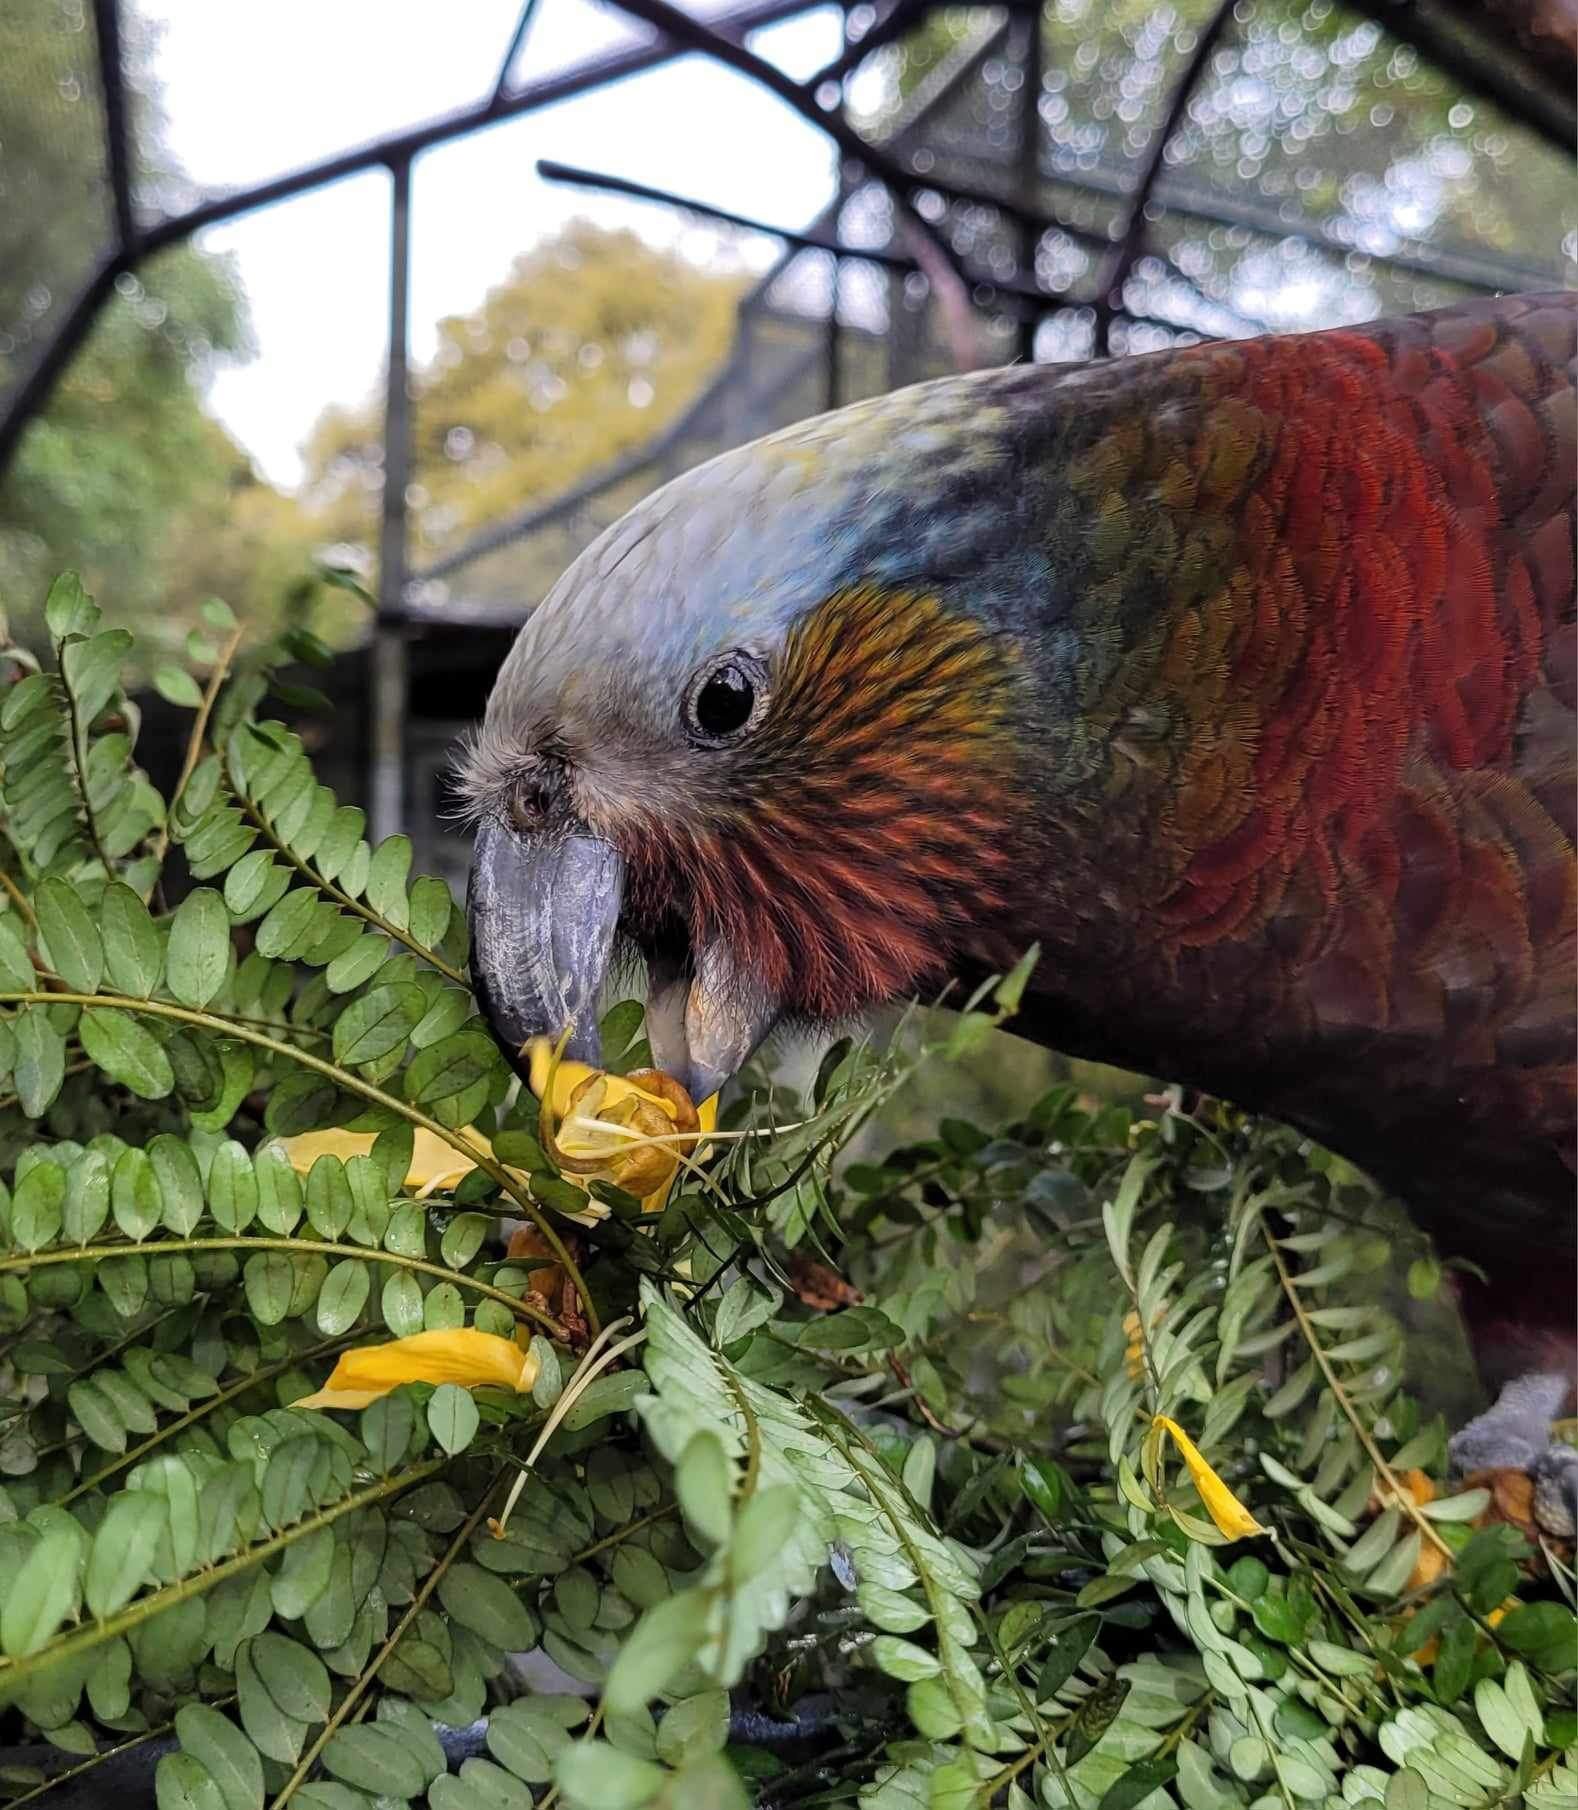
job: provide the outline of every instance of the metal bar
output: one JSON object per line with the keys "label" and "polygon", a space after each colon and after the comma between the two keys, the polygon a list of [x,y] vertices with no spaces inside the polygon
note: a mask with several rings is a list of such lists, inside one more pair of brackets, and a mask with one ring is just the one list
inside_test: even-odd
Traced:
{"label": "metal bar", "polygon": [[1560,98],[1557,81],[1537,88],[1529,79],[1533,71],[1506,56],[1506,45],[1487,45],[1483,61],[1472,58],[1462,38],[1423,13],[1409,0],[1349,0],[1350,9],[1367,17],[1410,46],[1465,89],[1493,103],[1526,124],[1559,149],[1571,155],[1578,146],[1578,114],[1572,99],[1570,64],[1566,74],[1567,98]]}
{"label": "metal bar", "polygon": [[538,0],[525,0],[500,65],[489,105],[492,112],[501,107],[509,91],[509,75],[522,47],[536,11]]}
{"label": "metal bar", "polygon": [[[672,191],[619,176],[543,159],[536,164],[536,172],[546,180],[587,187],[668,206],[745,231],[775,237],[796,250],[822,250],[841,258],[860,259],[905,275],[924,270],[914,258],[878,249],[856,246],[829,234],[797,231],[751,217]],[[963,276],[984,307],[1012,310],[1017,303],[1045,308],[1065,301],[1022,281],[1008,282],[980,274],[965,265]]]}
{"label": "metal bar", "polygon": [[[1018,61],[1022,78],[1019,100],[1017,184],[1020,202],[1027,211],[1035,209],[1039,198],[1041,134],[1039,104],[1043,75],[1044,42],[1041,11],[1039,4],[1015,26],[1020,41]],[[1018,227],[1020,276],[1035,283],[1040,231],[1021,219]],[[1038,321],[1027,317],[1020,320],[1017,333],[1017,354],[1022,362],[1033,362]]]}
{"label": "metal bar", "polygon": [[[1411,250],[1363,253],[1363,248],[1340,238],[1311,220],[1288,217],[1279,206],[1256,201],[1237,190],[1230,203],[1213,193],[1173,177],[1162,176],[1152,196],[1166,211],[1215,224],[1241,228],[1279,238],[1295,239],[1343,258],[1365,254],[1375,263],[1413,275],[1493,292],[1563,288],[1568,280],[1556,266],[1540,267],[1490,255],[1481,256],[1450,246],[1438,248],[1413,240]],[[1123,199],[1130,191],[1123,177],[1097,167],[1062,176],[1052,171],[1049,178],[1082,188],[1093,194]]]}
{"label": "metal bar", "polygon": [[93,0],[100,82],[104,111],[106,149],[118,244],[127,249],[136,244],[137,232],[132,193],[129,128],[121,44],[118,0]]}
{"label": "metal bar", "polygon": [[917,26],[940,4],[942,0],[897,0],[888,13],[874,23],[862,38],[845,44],[843,51],[809,78],[806,84],[814,93],[829,81],[841,82],[871,54]]}
{"label": "metal bar", "polygon": [[[151,224],[133,246],[120,245],[103,258],[77,290],[54,333],[12,389],[0,414],[0,475],[5,471],[21,433],[44,403],[111,292],[116,278],[147,258],[205,229],[351,176],[382,167],[485,127],[544,108],[627,76],[651,70],[682,55],[687,47],[661,39],[582,63],[520,89],[495,110],[488,102],[424,123],[250,187],[229,193]],[[754,0],[713,22],[718,34],[740,34],[808,12],[818,0]]]}
{"label": "metal bar", "polygon": [[[914,207],[912,195],[929,190],[952,199],[991,207],[1016,220],[1024,211],[1011,199],[992,192],[913,174],[894,161],[885,150],[862,137],[840,113],[824,111],[808,88],[744,46],[725,39],[708,26],[686,15],[667,0],[610,0],[613,6],[647,23],[691,49],[707,55],[771,91],[803,117],[826,132],[847,156],[863,165],[874,178],[887,184],[899,209],[922,232],[932,239],[962,277],[962,266],[951,245],[939,237]],[[1107,246],[1109,237],[1065,220],[1046,221],[1078,240]]]}
{"label": "metal bar", "polygon": [[397,832],[403,824],[405,723],[407,696],[402,609],[408,546],[408,492],[411,448],[409,389],[410,159],[392,161],[389,327],[384,426],[384,476],[381,511],[377,617],[372,648],[369,798],[371,825],[375,842]]}
{"label": "metal bar", "polygon": [[1149,158],[1133,197],[1123,231],[1096,301],[1096,357],[1107,357],[1112,312],[1122,306],[1122,289],[1145,243],[1145,215],[1164,166],[1166,150],[1182,120],[1191,97],[1233,13],[1236,0],[1222,0],[1201,34],[1175,87],[1164,120],[1155,134]]}

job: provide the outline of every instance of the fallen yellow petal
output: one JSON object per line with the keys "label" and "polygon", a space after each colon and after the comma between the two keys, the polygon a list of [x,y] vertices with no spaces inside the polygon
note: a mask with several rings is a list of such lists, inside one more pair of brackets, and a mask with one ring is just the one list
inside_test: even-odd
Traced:
{"label": "fallen yellow petal", "polygon": [[469,1328],[425,1332],[378,1345],[355,1348],[342,1354],[323,1389],[290,1405],[296,1408],[362,1408],[404,1383],[416,1381],[434,1384],[452,1383],[469,1388],[494,1386],[520,1393],[532,1388],[538,1372],[538,1360],[510,1339]]}
{"label": "fallen yellow petal", "polygon": [[1174,1420],[1164,1415],[1157,1415],[1152,1422],[1171,1436],[1207,1511],[1219,1532],[1230,1541],[1272,1531],[1256,1520],[1208,1463],[1190,1438]]}
{"label": "fallen yellow petal", "polygon": [[[412,1152],[403,1184],[420,1193],[430,1192],[441,1185],[452,1185],[475,1167],[474,1161],[437,1134],[420,1127],[414,1131]],[[343,1161],[372,1152],[374,1134],[335,1129],[305,1133],[279,1141],[293,1168],[305,1176],[322,1154],[334,1155]],[[472,1126],[457,1134],[485,1155],[492,1156],[490,1143]]]}

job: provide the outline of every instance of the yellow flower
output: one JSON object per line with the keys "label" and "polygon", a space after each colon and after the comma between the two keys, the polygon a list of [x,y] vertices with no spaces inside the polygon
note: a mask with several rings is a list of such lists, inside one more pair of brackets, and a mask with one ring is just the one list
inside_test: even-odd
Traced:
{"label": "yellow flower", "polygon": [[1190,1438],[1174,1420],[1164,1415],[1156,1415],[1152,1424],[1168,1433],[1172,1438],[1207,1511],[1218,1530],[1229,1541],[1271,1532],[1254,1518],[1208,1463]]}
{"label": "yellow flower", "polygon": [[[546,1038],[535,1038],[526,1046],[531,1090],[545,1106],[545,1131],[566,1177],[581,1187],[600,1178],[642,1198],[644,1212],[658,1211],[683,1157],[695,1161],[706,1147],[698,1134],[716,1129],[717,1095],[695,1106],[677,1081],[656,1069],[635,1070],[623,1078],[568,1059],[554,1065],[552,1046]],[[589,1209],[601,1218],[606,1210],[593,1201]]]}
{"label": "yellow flower", "polygon": [[[555,1154],[568,1179],[584,1189],[591,1180],[604,1179],[642,1198],[644,1212],[658,1212],[683,1155],[694,1160],[705,1146],[680,1134],[712,1131],[716,1127],[717,1096],[695,1108],[677,1081],[651,1068],[621,1078],[567,1059],[552,1068],[552,1047],[544,1037],[529,1044],[531,1091],[542,1101],[553,1069],[552,1098],[544,1102],[552,1125]],[[416,1127],[404,1186],[418,1198],[453,1189],[477,1164],[436,1133]],[[305,1176],[321,1155],[330,1154],[344,1161],[372,1151],[374,1134],[331,1129],[283,1139],[280,1143],[293,1167]],[[457,1134],[487,1159],[493,1156],[490,1140],[470,1125]],[[587,1226],[609,1216],[605,1204],[588,1198],[586,1212],[568,1216]],[[641,1138],[675,1138],[673,1143],[640,1143]],[[511,1168],[508,1172],[525,1182],[525,1173]]]}
{"label": "yellow flower", "polygon": [[469,1328],[425,1332],[379,1345],[355,1348],[342,1354],[324,1388],[290,1405],[302,1409],[361,1409],[405,1382],[452,1383],[469,1388],[493,1386],[521,1393],[531,1390],[538,1372],[538,1359],[509,1339]]}

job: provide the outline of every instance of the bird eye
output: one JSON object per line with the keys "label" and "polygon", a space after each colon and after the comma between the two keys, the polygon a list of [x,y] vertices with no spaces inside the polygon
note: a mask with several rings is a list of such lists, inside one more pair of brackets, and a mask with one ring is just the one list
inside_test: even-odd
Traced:
{"label": "bird eye", "polygon": [[694,738],[704,744],[718,745],[736,738],[758,718],[766,700],[766,673],[760,661],[748,654],[737,652],[723,656],[702,669],[693,680],[685,702],[685,724]]}

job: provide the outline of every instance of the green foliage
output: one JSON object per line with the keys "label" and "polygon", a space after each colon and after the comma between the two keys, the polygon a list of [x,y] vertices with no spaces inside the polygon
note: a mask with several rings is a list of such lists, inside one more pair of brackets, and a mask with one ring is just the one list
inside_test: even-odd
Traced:
{"label": "green foliage", "polygon": [[[1404,1333],[1389,1307],[1435,1288],[1440,1269],[1345,1163],[1221,1108],[1111,1104],[1061,1083],[998,1128],[956,1115],[882,1154],[873,1133],[921,1067],[967,1056],[1013,1010],[1028,970],[979,991],[956,1018],[907,1016],[888,1047],[834,1045],[801,1091],[757,1069],[655,1211],[614,1191],[597,1219],[471,1008],[463,915],[396,836],[375,849],[265,705],[278,650],[265,643],[202,688],[177,796],[163,801],[135,768],[135,721],[118,675],[130,651],[70,578],[50,593],[48,668],[11,649],[0,705],[0,1056],[11,1090],[0,1105],[0,1698],[9,1740],[44,1740],[75,1766],[114,1746],[174,1734],[155,1772],[160,1805],[356,1810],[424,1800],[442,1810],[558,1803],[580,1810],[816,1803],[1150,1810],[1511,1804],[1554,1810],[1575,1788],[1571,1572],[1482,1518],[1486,1494],[1401,1488],[1415,1469],[1440,1477],[1445,1432],[1405,1388]],[[355,1410],[301,1408],[345,1351],[408,1335],[481,1331],[530,1344],[521,1390],[411,1380]],[[819,1715],[812,1763],[778,1759],[760,1723]],[[608,1014],[610,1061],[645,1061],[638,1004]],[[485,1718],[485,1751],[451,1764],[432,1729]],[[1219,1485],[1242,1497],[1268,1532],[1224,1544]],[[1214,1473],[1179,1464],[1162,1416],[1191,1435]],[[566,1687],[534,1686],[512,1657],[532,1652]],[[6,1770],[16,1802],[40,1796],[44,1775]],[[500,1219],[531,1222],[514,1255],[494,1233]]]}

